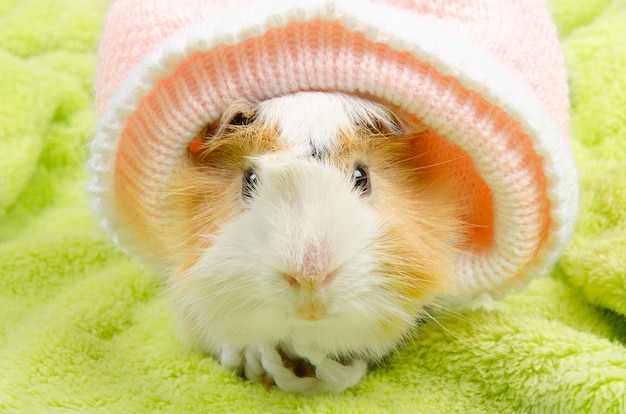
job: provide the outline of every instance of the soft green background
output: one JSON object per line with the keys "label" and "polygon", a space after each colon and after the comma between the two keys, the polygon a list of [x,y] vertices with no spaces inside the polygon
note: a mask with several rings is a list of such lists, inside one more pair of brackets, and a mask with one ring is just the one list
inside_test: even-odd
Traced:
{"label": "soft green background", "polygon": [[221,369],[213,360],[183,349],[172,329],[171,306],[156,277],[114,249],[90,214],[83,191],[86,175],[83,167],[95,121],[92,105],[92,86],[97,42],[108,0],[0,0],[0,412],[286,412],[424,412],[428,413],[541,412],[626,412],[626,99],[626,0],[553,0],[549,2],[560,31],[570,77],[574,138],[572,144],[581,175],[581,215],[574,239],[552,277],[535,280],[524,292],[511,294],[489,311],[451,315],[424,327],[411,342],[352,389],[340,395],[301,397],[247,383]]}

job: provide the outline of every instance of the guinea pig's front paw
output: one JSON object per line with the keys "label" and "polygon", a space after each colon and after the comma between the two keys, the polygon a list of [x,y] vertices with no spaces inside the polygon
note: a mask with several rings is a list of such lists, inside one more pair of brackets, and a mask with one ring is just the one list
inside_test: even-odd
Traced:
{"label": "guinea pig's front paw", "polygon": [[322,392],[330,392],[339,393],[355,385],[365,375],[367,368],[366,362],[361,360],[354,360],[349,365],[345,365],[321,355],[308,352],[309,355],[294,355],[292,351],[288,355],[280,352],[272,346],[265,344],[252,344],[242,350],[231,347],[224,347],[220,358],[222,365],[228,368],[242,372],[248,380],[265,383],[269,380],[285,391],[306,394],[316,394]]}

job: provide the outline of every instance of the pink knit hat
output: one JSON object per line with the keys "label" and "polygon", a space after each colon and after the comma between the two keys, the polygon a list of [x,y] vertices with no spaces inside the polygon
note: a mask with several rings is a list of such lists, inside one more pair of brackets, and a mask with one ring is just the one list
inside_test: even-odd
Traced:
{"label": "pink knit hat", "polygon": [[566,75],[555,28],[542,0],[443,0],[152,0],[148,1],[116,0],[110,9],[101,43],[96,82],[97,133],[91,147],[89,191],[93,199],[93,207],[118,243],[128,250],[148,252],[156,257],[167,257],[169,236],[164,228],[164,184],[198,132],[237,98],[259,100],[305,90],[332,90],[364,96],[402,109],[431,127],[432,132],[419,143],[432,164],[453,159],[454,178],[461,182],[469,212],[466,218],[472,225],[472,241],[456,260],[460,294],[476,295],[483,291],[498,292],[548,270],[557,260],[572,231],[577,209],[577,174],[568,146],[568,103]]}

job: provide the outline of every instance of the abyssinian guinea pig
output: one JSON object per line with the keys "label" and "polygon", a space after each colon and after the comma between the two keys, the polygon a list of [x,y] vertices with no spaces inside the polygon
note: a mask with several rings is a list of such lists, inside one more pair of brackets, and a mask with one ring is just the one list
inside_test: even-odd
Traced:
{"label": "abyssinian guinea pig", "polygon": [[216,356],[223,365],[255,380],[276,385],[285,390],[305,393],[340,392],[357,383],[366,372],[367,364],[378,361],[397,347],[446,291],[453,274],[452,260],[464,234],[454,190],[425,170],[414,147],[425,129],[378,103],[346,94],[325,92],[301,92],[260,102],[234,101],[218,122],[208,126],[190,146],[188,156],[172,180],[169,201],[177,235],[171,252],[180,265],[169,285],[176,300],[181,332],[192,344]]}

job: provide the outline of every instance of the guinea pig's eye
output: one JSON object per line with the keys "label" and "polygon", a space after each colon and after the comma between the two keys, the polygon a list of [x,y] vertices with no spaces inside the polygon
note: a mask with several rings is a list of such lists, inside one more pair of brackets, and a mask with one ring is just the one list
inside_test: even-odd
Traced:
{"label": "guinea pig's eye", "polygon": [[371,187],[369,177],[369,173],[367,167],[358,164],[355,168],[353,173],[354,187],[362,196],[368,196],[371,192]]}
{"label": "guinea pig's eye", "polygon": [[245,171],[244,173],[242,191],[242,195],[244,199],[249,199],[251,198],[256,187],[258,183],[258,176],[256,172],[251,168]]}

